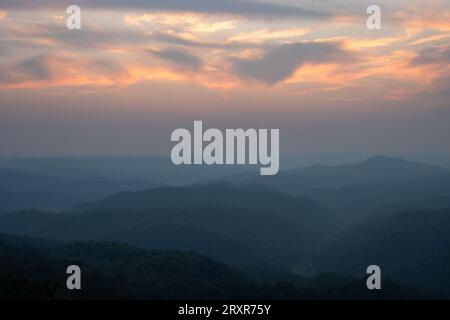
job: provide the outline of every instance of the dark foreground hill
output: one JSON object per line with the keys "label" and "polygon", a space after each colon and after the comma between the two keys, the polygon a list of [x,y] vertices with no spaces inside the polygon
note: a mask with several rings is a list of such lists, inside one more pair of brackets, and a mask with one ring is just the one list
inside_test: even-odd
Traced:
{"label": "dark foreground hill", "polygon": [[[149,251],[115,243],[81,242],[66,244],[34,238],[0,235],[0,300],[9,299],[346,299],[386,299],[390,298],[405,299],[421,298],[416,290],[388,283],[383,292],[372,292],[365,289],[365,282],[356,278],[345,277],[329,274],[312,279],[306,280],[300,278],[292,283],[276,283],[268,284],[258,283],[243,273],[192,252],[170,251]],[[66,268],[74,263],[82,269],[82,291],[69,291],[66,287]]]}
{"label": "dark foreground hill", "polygon": [[450,294],[450,208],[441,210],[424,210],[389,214],[380,219],[371,219],[367,223],[357,225],[342,233],[331,241],[322,249],[312,262],[317,273],[332,271],[342,274],[353,275],[360,274],[368,265],[376,264],[380,266],[383,276],[403,284],[415,285],[423,290],[448,299]]}

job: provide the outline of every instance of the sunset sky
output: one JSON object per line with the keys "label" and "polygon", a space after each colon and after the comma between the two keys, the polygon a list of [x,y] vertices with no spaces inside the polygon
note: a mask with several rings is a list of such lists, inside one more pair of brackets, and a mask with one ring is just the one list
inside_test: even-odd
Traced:
{"label": "sunset sky", "polygon": [[[401,0],[397,1],[332,0],[326,1],[265,0],[149,0],[45,1],[0,0],[0,156],[109,155],[169,155],[171,130],[182,127],[191,128],[194,120],[203,120],[204,126],[222,128],[280,128],[281,153],[292,154],[327,152],[358,152],[391,154],[450,153],[450,1]],[[82,11],[82,30],[66,29],[66,6],[78,4]],[[380,5],[382,14],[382,30],[368,30],[366,8],[371,4]]]}

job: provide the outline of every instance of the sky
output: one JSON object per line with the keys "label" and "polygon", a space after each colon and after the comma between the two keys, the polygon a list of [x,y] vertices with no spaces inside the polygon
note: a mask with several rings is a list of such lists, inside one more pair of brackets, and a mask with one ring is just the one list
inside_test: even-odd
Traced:
{"label": "sky", "polygon": [[[341,0],[314,1],[274,0],[130,0],[65,1],[47,0],[0,0],[0,156],[117,155],[170,155],[170,133],[177,128],[192,128],[194,120],[203,120],[204,127],[227,128],[280,128],[281,154],[356,152],[378,154],[450,154],[450,1],[436,0],[389,1]],[[81,7],[82,30],[68,30],[66,9],[71,3]],[[381,7],[381,30],[368,30],[366,7],[375,3]]]}

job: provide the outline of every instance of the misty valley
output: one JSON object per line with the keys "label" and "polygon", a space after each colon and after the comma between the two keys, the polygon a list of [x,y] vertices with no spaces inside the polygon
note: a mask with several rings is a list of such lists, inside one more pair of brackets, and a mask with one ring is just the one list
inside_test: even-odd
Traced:
{"label": "misty valley", "polygon": [[[7,159],[0,161],[0,298],[75,299],[398,299],[450,298],[450,171],[442,167],[396,158],[378,156],[357,162],[333,165],[309,165],[282,171],[276,176],[261,176],[256,168],[198,168],[182,169],[158,158]],[[66,276],[65,271],[68,265],[78,265],[83,271],[82,290],[68,291],[65,286]],[[380,266],[382,290],[367,290],[367,267],[374,264]]]}

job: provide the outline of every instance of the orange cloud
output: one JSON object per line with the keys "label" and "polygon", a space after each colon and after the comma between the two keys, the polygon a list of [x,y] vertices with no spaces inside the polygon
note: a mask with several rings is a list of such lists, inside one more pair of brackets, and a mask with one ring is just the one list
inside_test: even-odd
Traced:
{"label": "orange cloud", "polygon": [[424,29],[432,29],[440,31],[450,31],[450,11],[435,6],[431,6],[428,8],[423,7],[410,9],[407,11],[399,11],[393,14],[393,20],[399,22],[405,26],[409,28]]}
{"label": "orange cloud", "polygon": [[[102,62],[94,57],[82,57],[67,52],[56,55],[50,55],[34,60],[30,70],[17,70],[23,63],[21,62],[9,68],[3,72],[13,76],[4,81],[0,82],[0,89],[17,89],[59,87],[77,87],[81,86],[98,87],[106,87],[110,86],[123,87],[129,86],[142,81],[155,80],[191,83],[196,83],[212,89],[226,89],[236,87],[239,83],[219,70],[209,67],[203,72],[198,72],[175,69],[169,66],[153,65],[149,63],[141,64],[123,59],[120,63],[116,62],[112,65],[109,61]],[[32,72],[36,69],[40,71],[45,69],[45,76],[37,76]]]}
{"label": "orange cloud", "polygon": [[450,33],[444,33],[446,34],[442,34],[426,37],[407,43],[410,45],[421,45],[426,43],[439,41],[443,40],[448,39],[450,38]]}
{"label": "orange cloud", "polygon": [[[319,90],[337,90],[367,78],[385,78],[398,80],[408,84],[430,85],[445,72],[433,66],[413,66],[409,63],[416,55],[413,48],[406,45],[421,45],[450,38],[450,16],[448,12],[425,11],[413,15],[414,12],[396,13],[395,17],[405,28],[403,33],[398,35],[386,31],[382,37],[370,39],[351,31],[351,35],[328,32],[323,26],[317,31],[302,23],[276,24],[266,27],[242,19],[232,20],[226,17],[187,13],[168,13],[120,14],[118,19],[123,19],[126,31],[132,30],[136,38],[123,36],[115,29],[104,29],[102,24],[87,36],[86,42],[81,38],[74,37],[74,52],[70,54],[60,49],[68,43],[57,28],[64,27],[55,23],[60,17],[53,17],[53,24],[39,23],[8,23],[8,33],[20,40],[38,46],[37,52],[52,52],[53,56],[49,58],[46,66],[50,71],[51,77],[46,79],[16,77],[14,81],[4,81],[0,86],[4,88],[29,88],[63,86],[128,86],[142,81],[157,80],[194,83],[216,90],[228,90],[262,85],[255,81],[236,75],[228,63],[231,59],[250,60],[260,60],[274,42],[289,43],[303,36],[313,43],[337,42],[342,44],[342,49],[355,52],[363,59],[346,64],[332,59],[314,64],[304,64],[277,82],[276,89],[295,84],[316,83]],[[144,51],[162,52],[174,48],[185,51],[205,62],[203,67],[193,70],[184,70],[166,59],[163,66]],[[96,57],[113,61],[119,68],[99,69],[95,61]],[[404,96],[410,90],[406,88],[390,95],[394,97]],[[438,34],[422,32],[433,28],[442,32]],[[336,17],[329,23],[333,25],[342,20]],[[279,59],[272,63],[274,67],[283,62]],[[3,66],[11,62],[2,57]],[[8,14],[0,10],[0,19]],[[174,37],[157,38],[162,34]],[[314,88],[307,92],[315,92]]]}
{"label": "orange cloud", "polygon": [[185,30],[186,32],[205,33],[212,33],[227,30],[232,30],[236,28],[237,20],[218,20],[207,15],[188,13],[147,13],[143,14],[126,14],[124,18],[125,23],[132,26],[146,26],[150,25],[155,26],[161,26],[165,28],[176,28]]}
{"label": "orange cloud", "polygon": [[294,28],[290,29],[282,29],[276,30],[262,29],[244,33],[240,33],[229,38],[228,41],[231,42],[236,41],[243,42],[258,43],[263,42],[269,40],[282,40],[292,38],[298,38],[308,33],[311,30],[304,28]]}

